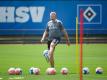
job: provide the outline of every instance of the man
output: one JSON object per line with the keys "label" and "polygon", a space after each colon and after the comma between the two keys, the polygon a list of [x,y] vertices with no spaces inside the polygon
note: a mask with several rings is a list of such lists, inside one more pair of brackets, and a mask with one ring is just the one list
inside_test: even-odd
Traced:
{"label": "man", "polygon": [[64,34],[64,37],[65,35],[67,45],[69,46],[70,44],[69,40],[68,35],[63,26],[61,21],[57,19],[56,18],[56,13],[55,12],[51,12],[50,15],[50,20],[47,24],[47,26],[45,31],[41,39],[41,41],[42,43],[47,36],[48,36],[48,47],[49,53],[48,51],[48,56],[44,56],[47,58],[48,58],[48,60],[50,63],[51,67],[54,67],[54,51],[56,46],[60,41],[62,34]]}

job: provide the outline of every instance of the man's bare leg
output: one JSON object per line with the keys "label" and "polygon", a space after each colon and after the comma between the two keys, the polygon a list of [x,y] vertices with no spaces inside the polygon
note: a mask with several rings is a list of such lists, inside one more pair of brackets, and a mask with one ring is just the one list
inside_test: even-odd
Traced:
{"label": "man's bare leg", "polygon": [[56,44],[52,43],[50,45],[49,55],[49,59],[51,67],[54,67],[54,55],[55,45]]}

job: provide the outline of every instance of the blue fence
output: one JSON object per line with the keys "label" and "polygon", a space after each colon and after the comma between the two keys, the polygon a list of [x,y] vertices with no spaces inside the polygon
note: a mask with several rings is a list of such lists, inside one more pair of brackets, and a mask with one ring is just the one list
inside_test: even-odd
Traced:
{"label": "blue fence", "polygon": [[49,15],[51,11],[55,11],[57,14],[57,18],[61,20],[62,21],[64,25],[66,30],[67,30],[70,35],[75,34],[76,25],[76,21],[75,19],[77,15],[79,18],[79,13],[80,9],[83,9],[84,11],[84,33],[87,34],[107,34],[107,5],[107,1],[103,0],[92,0],[88,1],[70,0],[52,0],[45,0],[41,1],[37,0],[26,1],[22,0],[10,1],[12,0],[7,0],[5,1],[0,1],[0,35],[22,35],[22,34],[26,35],[30,34],[37,35],[35,34],[39,35],[43,34],[44,29],[46,28],[46,24],[49,20]]}

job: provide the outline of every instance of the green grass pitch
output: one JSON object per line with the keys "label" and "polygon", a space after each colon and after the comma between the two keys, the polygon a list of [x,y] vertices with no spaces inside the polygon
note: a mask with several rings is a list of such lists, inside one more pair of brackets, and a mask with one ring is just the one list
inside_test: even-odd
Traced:
{"label": "green grass pitch", "polygon": [[[23,44],[12,44],[6,45],[0,45],[0,79],[5,80],[18,80],[16,79],[25,80],[79,80],[78,68],[79,66],[80,65],[76,64],[76,53],[75,55],[76,49],[75,51],[76,47],[75,44],[71,44],[71,46],[69,47],[64,44],[59,44],[56,48],[54,56],[55,56],[55,66],[57,73],[56,75],[46,75],[46,73],[45,72],[48,67],[50,67],[50,66],[45,60],[42,54],[43,50],[45,50],[47,48],[46,44]],[[84,44],[83,47],[83,66],[85,66],[89,67],[90,71],[90,74],[86,75],[83,75],[83,79],[86,80],[107,80],[107,44]],[[23,74],[21,75],[8,75],[7,70],[11,67],[19,67],[23,69]],[[40,75],[30,75],[28,70],[29,70],[30,67],[34,67],[32,66],[40,68]],[[60,69],[63,67],[67,67],[69,70],[69,74],[64,76],[60,74]],[[96,74],[95,73],[95,68],[97,67],[100,66],[104,69],[104,73],[100,75]]]}

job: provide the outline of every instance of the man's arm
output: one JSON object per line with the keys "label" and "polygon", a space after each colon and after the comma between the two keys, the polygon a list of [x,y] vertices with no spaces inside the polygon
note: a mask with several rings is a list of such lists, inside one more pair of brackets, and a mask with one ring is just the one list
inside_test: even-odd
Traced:
{"label": "man's arm", "polygon": [[46,37],[47,37],[48,33],[45,29],[45,33],[44,31],[43,35],[41,39],[41,42],[43,42]]}
{"label": "man's arm", "polygon": [[60,23],[59,21],[60,29],[64,34],[64,36],[66,40],[67,45],[70,46],[70,43],[68,35],[65,29],[64,28],[64,27],[61,21]]}
{"label": "man's arm", "polygon": [[67,45],[70,46],[70,43],[69,38],[67,33],[63,28],[62,32],[64,33],[64,37],[65,37]]}

